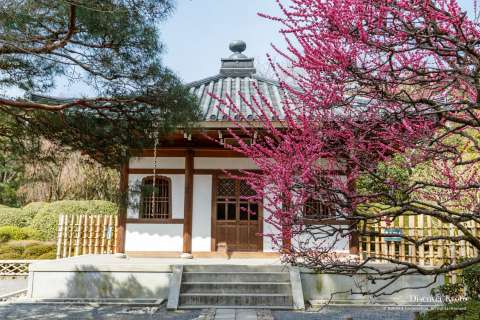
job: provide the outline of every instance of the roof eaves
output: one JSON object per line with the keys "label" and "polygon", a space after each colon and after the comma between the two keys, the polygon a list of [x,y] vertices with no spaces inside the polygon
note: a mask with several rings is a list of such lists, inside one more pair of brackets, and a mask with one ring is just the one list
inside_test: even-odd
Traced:
{"label": "roof eaves", "polygon": [[210,82],[218,80],[222,78],[226,78],[226,76],[219,74],[214,76],[213,76],[196,81],[185,84],[186,87],[188,88],[197,87]]}
{"label": "roof eaves", "polygon": [[[197,127],[210,129],[213,128],[217,129],[226,128],[237,128],[238,124],[236,122],[223,120],[221,121],[201,121],[196,124]],[[261,121],[250,121],[248,126],[246,126],[247,122],[243,123],[241,120],[240,122],[242,127],[243,126],[253,128],[264,128],[264,123]],[[284,125],[281,121],[275,120],[277,121],[271,121],[272,125],[277,128],[283,127]]]}

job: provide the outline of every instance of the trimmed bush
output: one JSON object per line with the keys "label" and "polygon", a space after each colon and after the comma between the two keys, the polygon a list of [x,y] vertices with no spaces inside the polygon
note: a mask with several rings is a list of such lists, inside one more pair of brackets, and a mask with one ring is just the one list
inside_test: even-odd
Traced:
{"label": "trimmed bush", "polygon": [[20,227],[10,226],[4,226],[0,227],[0,243],[9,242],[7,241],[14,240],[24,240],[28,239],[37,240],[41,237],[40,236],[39,232],[30,227],[18,228]]}
{"label": "trimmed bush", "polygon": [[21,228],[14,226],[2,226],[4,227],[0,227],[0,242],[6,242],[12,240],[23,240],[28,239],[28,235],[25,231],[24,233],[23,228]]}
{"label": "trimmed bush", "polygon": [[40,240],[42,239],[41,235],[39,231],[34,229],[31,227],[23,227],[25,228],[21,228],[23,233],[27,235],[27,238],[25,239],[32,240]]}
{"label": "trimmed bush", "polygon": [[32,220],[31,215],[18,208],[12,208],[6,207],[8,208],[0,208],[0,226],[8,226],[25,227],[31,224]]}
{"label": "trimmed bush", "polygon": [[77,201],[66,200],[49,203],[45,203],[38,211],[32,221],[31,227],[39,231],[42,240],[55,240],[57,236],[58,217],[62,214],[71,214],[75,215],[86,214],[97,214],[116,215],[118,211],[118,206],[111,202],[98,200],[84,201]]}
{"label": "trimmed bush", "polygon": [[12,260],[17,259],[48,259],[55,258],[56,252],[56,248],[55,244],[51,243],[40,242],[36,241],[25,240],[23,241],[11,241],[7,243],[0,245],[0,259]]}

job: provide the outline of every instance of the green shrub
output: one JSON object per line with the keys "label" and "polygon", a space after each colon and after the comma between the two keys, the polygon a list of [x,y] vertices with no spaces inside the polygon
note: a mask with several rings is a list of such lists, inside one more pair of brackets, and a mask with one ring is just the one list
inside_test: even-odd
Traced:
{"label": "green shrub", "polygon": [[19,227],[13,226],[3,226],[1,227],[0,228],[0,242],[6,242],[12,240],[24,240],[28,238],[28,234],[22,230],[24,229]]}
{"label": "green shrub", "polygon": [[463,272],[463,281],[466,289],[466,293],[469,298],[476,299],[480,299],[480,264],[477,264],[466,268]]}
{"label": "green shrub", "polygon": [[32,221],[31,227],[38,230],[43,240],[55,240],[57,236],[58,217],[62,214],[71,214],[75,215],[84,214],[100,214],[115,215],[118,211],[118,206],[111,202],[98,200],[84,201],[77,201],[66,200],[49,203],[45,203],[38,211]]}
{"label": "green shrub", "polygon": [[38,230],[34,229],[31,227],[23,227],[25,228],[21,228],[23,233],[26,234],[27,238],[24,239],[35,240],[41,240],[42,238],[40,233]]}
{"label": "green shrub", "polygon": [[35,244],[27,246],[26,246],[24,251],[23,254],[24,259],[37,259],[42,256],[49,253],[53,252],[56,253],[55,245],[51,244],[37,243],[39,244]]}
{"label": "green shrub", "polygon": [[439,296],[443,298],[450,299],[455,299],[463,296],[463,287],[464,289],[463,283],[446,283],[446,284],[436,287],[431,290],[431,294],[434,296]]}
{"label": "green shrub", "polygon": [[39,232],[30,227],[18,228],[20,227],[12,226],[4,226],[0,227],[0,243],[7,242],[11,240],[19,240],[34,239],[38,239],[40,236]]}
{"label": "green shrub", "polygon": [[480,313],[480,301],[476,300],[469,300],[469,301],[454,303],[446,305],[446,308],[442,308],[437,310],[432,310],[418,316],[415,320],[478,320]]}
{"label": "green shrub", "polygon": [[49,204],[46,202],[32,202],[22,207],[22,209],[25,213],[25,214],[29,216],[33,219],[36,214],[44,207]]}
{"label": "green shrub", "polygon": [[0,208],[0,226],[8,226],[25,227],[29,225],[32,221],[32,217],[21,209],[17,208]]}
{"label": "green shrub", "polygon": [[48,259],[55,258],[56,252],[56,248],[55,244],[28,240],[21,241],[11,241],[7,243],[0,245],[0,259],[42,259]]}

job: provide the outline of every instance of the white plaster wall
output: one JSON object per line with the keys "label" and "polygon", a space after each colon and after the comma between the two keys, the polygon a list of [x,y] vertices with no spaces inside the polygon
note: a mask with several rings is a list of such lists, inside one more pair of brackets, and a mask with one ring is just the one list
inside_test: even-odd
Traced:
{"label": "white plaster wall", "polygon": [[192,236],[192,252],[198,252],[200,251],[207,252],[211,251],[211,229],[212,199],[212,175],[194,175],[193,200],[193,205]]}
{"label": "white plaster wall", "polygon": [[[329,238],[327,242],[325,238],[318,242],[317,237],[310,234],[299,234],[292,239],[292,245],[298,248],[299,244],[301,243],[303,249],[317,248],[320,246],[332,246],[332,250],[338,252],[349,252],[349,239],[346,237],[340,237],[339,235]],[[268,222],[270,213],[268,210],[269,203],[265,198],[263,203],[264,209],[264,215],[263,230],[264,235],[263,244],[263,252],[278,252],[281,248],[281,237],[279,229]],[[346,181],[346,176],[341,175],[337,175],[336,178],[343,183]],[[272,238],[266,235],[273,234],[278,242],[277,244],[273,243]],[[267,186],[266,192],[268,192],[268,188]],[[321,234],[316,236],[321,237]]]}
{"label": "white plaster wall", "polygon": [[[278,229],[268,222],[268,218],[270,214],[266,208],[268,204],[264,199],[263,207],[264,205],[263,214],[263,234],[265,235],[263,238],[263,252],[277,252],[280,250],[275,245],[272,240],[270,236],[267,235],[271,234],[278,235],[279,231]],[[276,238],[278,238],[277,235]]]}
{"label": "white plaster wall", "polygon": [[[162,169],[185,169],[185,157],[157,157],[157,168]],[[154,163],[155,157],[132,157],[129,161],[129,168],[137,169],[154,168]]]}
{"label": "white plaster wall", "polygon": [[[300,250],[313,249],[319,249],[321,248],[326,249],[326,248],[334,252],[343,253],[349,253],[349,241],[348,237],[341,237],[340,232],[336,232],[334,236],[329,236],[326,238],[324,238],[325,234],[330,234],[330,233],[334,231],[327,226],[325,226],[322,233],[322,228],[314,233],[316,234],[307,233],[303,233],[295,235],[292,240],[292,245],[296,248],[300,248]],[[339,228],[338,224],[335,228]],[[324,232],[329,231],[328,233]]]}
{"label": "white plaster wall", "polygon": [[[182,174],[163,174],[161,175],[171,179],[172,195],[172,219],[183,219],[184,215],[184,203],[185,181],[185,176]],[[151,175],[147,174],[130,174],[128,179],[129,181],[129,190],[137,190],[137,192],[129,192],[129,203],[127,211],[127,218],[139,218],[139,207],[140,195],[138,191],[138,187],[141,183],[143,178]]]}
{"label": "white plaster wall", "polygon": [[[33,272],[28,276],[31,277],[32,285],[29,292],[29,298],[40,299],[66,298],[93,299],[117,298],[144,299],[168,299],[169,284],[171,273],[162,272],[135,272],[134,270],[127,272],[92,271],[86,272],[81,272],[82,266],[79,266],[79,270],[66,272]],[[109,283],[112,290],[105,291],[105,283]]]}
{"label": "white plaster wall", "polygon": [[126,227],[125,251],[163,251],[182,252],[183,248],[183,224],[127,224]]}
{"label": "white plaster wall", "polygon": [[225,158],[203,157],[194,157],[194,169],[230,169],[234,170],[241,169],[258,169],[258,168],[251,159],[247,158]]}

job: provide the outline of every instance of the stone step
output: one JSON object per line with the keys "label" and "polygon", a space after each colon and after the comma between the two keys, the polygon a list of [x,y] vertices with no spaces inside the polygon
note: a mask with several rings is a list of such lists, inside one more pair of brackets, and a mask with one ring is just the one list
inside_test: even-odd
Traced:
{"label": "stone step", "polygon": [[247,282],[290,282],[290,277],[289,273],[285,272],[272,272],[268,273],[254,272],[221,273],[217,272],[183,272],[182,282]]}
{"label": "stone step", "polygon": [[216,309],[265,309],[270,310],[268,309],[283,310],[291,310],[293,306],[252,306],[224,305],[213,306],[211,305],[183,305],[178,307],[180,308],[178,309],[210,309],[214,307]]}
{"label": "stone step", "polygon": [[260,307],[279,306],[283,306],[286,308],[292,308],[293,304],[292,296],[287,294],[254,294],[224,293],[220,294],[198,293],[180,293],[180,301],[179,305],[182,307],[199,305],[206,306],[239,306]]}
{"label": "stone step", "polygon": [[278,265],[183,265],[183,272],[219,272],[223,273],[252,272],[288,272],[288,268],[284,266]]}
{"label": "stone step", "polygon": [[181,286],[181,293],[250,293],[254,294],[259,293],[271,293],[275,294],[280,293],[287,294],[291,293],[291,287],[289,282],[183,282]]}

